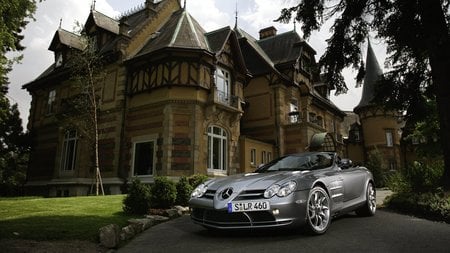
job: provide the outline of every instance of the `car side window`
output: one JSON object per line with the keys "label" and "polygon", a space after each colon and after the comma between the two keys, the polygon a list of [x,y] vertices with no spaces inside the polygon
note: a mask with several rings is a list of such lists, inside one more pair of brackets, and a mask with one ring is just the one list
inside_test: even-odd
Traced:
{"label": "car side window", "polygon": [[312,169],[316,170],[319,169],[323,169],[332,166],[333,162],[333,157],[328,154],[324,153],[319,153],[321,154],[315,154],[311,156],[311,165]]}

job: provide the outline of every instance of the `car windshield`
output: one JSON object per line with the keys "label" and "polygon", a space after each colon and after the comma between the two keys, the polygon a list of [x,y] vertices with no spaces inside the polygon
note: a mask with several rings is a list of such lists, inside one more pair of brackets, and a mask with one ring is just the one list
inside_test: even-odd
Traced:
{"label": "car windshield", "polygon": [[279,158],[256,170],[256,172],[262,173],[262,172],[285,171],[305,171],[321,169],[326,168],[332,166],[333,162],[333,155],[328,153],[313,153],[304,155],[301,154],[297,155],[290,155]]}

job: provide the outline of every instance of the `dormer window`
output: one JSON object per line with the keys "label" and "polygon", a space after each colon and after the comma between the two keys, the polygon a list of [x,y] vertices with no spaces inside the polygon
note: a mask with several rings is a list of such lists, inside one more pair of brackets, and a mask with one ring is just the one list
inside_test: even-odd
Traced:
{"label": "dormer window", "polygon": [[50,91],[49,91],[47,103],[47,114],[52,114],[54,111],[55,104],[56,98],[56,90],[52,90]]}
{"label": "dormer window", "polygon": [[55,66],[58,67],[62,66],[63,64],[63,56],[62,52],[56,52],[55,57]]}

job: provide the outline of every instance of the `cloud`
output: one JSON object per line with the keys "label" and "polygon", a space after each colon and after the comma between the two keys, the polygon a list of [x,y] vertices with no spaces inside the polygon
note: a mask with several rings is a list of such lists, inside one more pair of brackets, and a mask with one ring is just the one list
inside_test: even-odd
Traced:
{"label": "cloud", "polygon": [[[31,98],[27,91],[23,90],[21,86],[33,80],[52,64],[54,60],[53,54],[48,48],[55,32],[60,23],[60,19],[62,19],[62,28],[73,32],[75,25],[75,20],[84,23],[89,13],[91,2],[90,0],[48,0],[37,3],[37,10],[34,16],[37,21],[30,21],[23,33],[25,37],[22,43],[26,48],[22,53],[24,57],[21,64],[15,64],[12,71],[8,75],[10,82],[8,95],[13,103],[18,103],[21,116],[24,121],[28,118]],[[97,0],[97,4],[98,10],[112,16],[119,14],[104,0]]]}
{"label": "cloud", "polygon": [[232,14],[233,12],[221,10],[217,7],[214,0],[203,0],[199,1],[187,1],[187,9],[190,14],[197,20],[206,31],[210,31],[215,30],[221,28],[225,26],[231,26],[233,23],[233,18]]}
{"label": "cloud", "polygon": [[[25,38],[22,43],[27,49],[23,52],[24,58],[21,65],[14,65],[13,70],[9,75],[10,83],[9,95],[13,102],[18,102],[20,112],[23,119],[28,119],[31,98],[27,91],[20,89],[23,85],[33,80],[52,64],[54,57],[52,52],[47,49],[59,24],[62,17],[62,28],[73,32],[76,20],[83,24],[86,20],[91,6],[92,0],[47,0],[39,3],[35,15],[36,21],[31,21],[24,31]],[[260,29],[270,26],[275,26],[280,33],[294,29],[292,24],[283,24],[272,21],[279,16],[281,8],[293,5],[296,0],[247,0],[238,2],[239,16],[238,26],[257,38]],[[234,27],[235,1],[211,0],[189,0],[187,4],[187,9],[206,31],[211,31],[226,26]],[[96,0],[96,10],[112,17],[117,17],[122,12],[145,2],[144,0],[132,0],[128,1],[118,0]],[[326,48],[326,40],[329,36],[329,24],[319,32],[312,33],[308,43],[317,51],[317,59],[322,55]],[[361,93],[361,89],[356,90],[352,89],[348,95],[341,95],[335,100],[333,95],[332,100],[346,109],[359,102],[358,93]],[[382,68],[386,53],[385,47],[376,40],[372,40],[372,45],[376,53]],[[348,87],[354,87],[354,73],[347,70],[344,74]],[[297,25],[297,30],[300,31],[300,25]]]}

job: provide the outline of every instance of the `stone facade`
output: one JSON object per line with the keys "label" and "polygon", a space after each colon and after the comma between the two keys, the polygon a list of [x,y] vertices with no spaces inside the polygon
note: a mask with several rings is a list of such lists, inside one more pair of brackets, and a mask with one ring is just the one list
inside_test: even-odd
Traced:
{"label": "stone facade", "polygon": [[[285,154],[319,149],[342,152],[341,124],[345,115],[329,99],[329,90],[314,71],[315,52],[295,31],[276,35],[276,29],[268,29],[258,41],[237,27],[227,27],[207,33],[177,0],[165,0],[160,2],[147,1],[142,9],[115,20],[92,9],[85,26],[85,31],[97,44],[96,48],[106,61],[104,68],[105,76],[97,81],[95,89],[99,99],[99,158],[104,187],[108,194],[119,194],[123,185],[135,178],[150,184],[155,175],[175,178],[196,174],[205,174],[212,177],[253,171],[258,165]],[[59,115],[68,113],[67,103],[80,94],[71,77],[70,60],[75,50],[84,50],[79,36],[58,28],[50,48],[55,54],[55,63],[36,79],[23,87],[33,96],[28,127],[32,134],[33,147],[29,166],[27,187],[30,193],[54,196],[90,195],[95,175],[92,164],[92,150],[88,135],[75,126],[76,117],[62,119]],[[314,136],[327,132],[327,137],[313,143]],[[275,47],[280,41],[286,44]]]}

